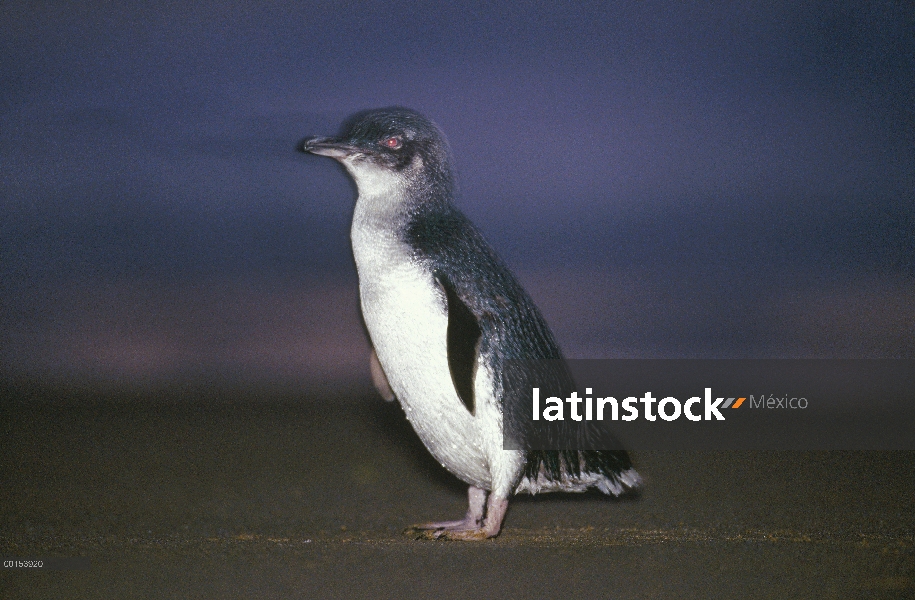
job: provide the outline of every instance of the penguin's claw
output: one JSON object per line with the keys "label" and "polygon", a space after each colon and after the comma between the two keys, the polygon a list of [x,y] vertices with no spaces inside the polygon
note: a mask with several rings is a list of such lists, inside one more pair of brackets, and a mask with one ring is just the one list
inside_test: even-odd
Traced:
{"label": "penguin's claw", "polygon": [[443,531],[441,537],[451,540],[476,541],[481,541],[489,539],[492,537],[483,529],[473,529],[475,530],[452,531]]}
{"label": "penguin's claw", "polygon": [[414,539],[441,540],[455,540],[474,541],[485,540],[491,537],[478,523],[469,523],[465,521],[450,521],[452,522],[431,523],[411,526],[403,532]]}
{"label": "penguin's claw", "polygon": [[426,539],[437,540],[441,539],[464,540],[481,540],[489,537],[484,531],[482,520],[469,516],[462,520],[426,523],[409,527],[404,533],[417,539]]}

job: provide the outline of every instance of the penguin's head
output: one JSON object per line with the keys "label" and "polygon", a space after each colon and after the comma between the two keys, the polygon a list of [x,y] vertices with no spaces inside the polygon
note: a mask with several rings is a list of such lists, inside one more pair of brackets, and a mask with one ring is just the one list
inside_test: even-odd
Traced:
{"label": "penguin's head", "polygon": [[404,183],[413,182],[426,186],[437,183],[448,186],[452,184],[451,152],[445,136],[435,123],[413,110],[397,107],[359,112],[346,120],[338,137],[317,137],[306,140],[301,147],[304,152],[331,157],[343,164],[361,189],[364,182],[377,180],[379,176],[396,179]]}

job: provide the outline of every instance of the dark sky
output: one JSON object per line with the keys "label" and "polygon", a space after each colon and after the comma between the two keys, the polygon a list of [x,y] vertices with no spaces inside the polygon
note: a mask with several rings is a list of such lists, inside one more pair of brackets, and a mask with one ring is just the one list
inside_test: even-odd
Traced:
{"label": "dark sky", "polygon": [[189,372],[254,371],[297,379],[335,372],[315,365],[361,365],[364,348],[355,309],[355,279],[347,236],[355,190],[333,161],[295,153],[296,142],[308,135],[334,133],[348,113],[372,107],[403,105],[425,112],[447,132],[458,162],[461,205],[530,289],[572,356],[912,356],[915,345],[915,6],[899,0],[876,2],[669,2],[587,3],[237,2],[200,3],[4,2],[0,7],[0,271],[5,299],[0,367],[14,375],[105,378],[170,377]]}

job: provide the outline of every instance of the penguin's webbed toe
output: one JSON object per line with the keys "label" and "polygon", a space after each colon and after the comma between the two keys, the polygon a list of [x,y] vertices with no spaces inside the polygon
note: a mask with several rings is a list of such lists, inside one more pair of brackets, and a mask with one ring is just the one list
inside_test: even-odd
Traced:
{"label": "penguin's webbed toe", "polygon": [[487,533],[479,521],[470,521],[466,520],[456,521],[439,522],[415,525],[408,528],[404,531],[405,535],[418,539],[441,540],[485,540],[492,536]]}

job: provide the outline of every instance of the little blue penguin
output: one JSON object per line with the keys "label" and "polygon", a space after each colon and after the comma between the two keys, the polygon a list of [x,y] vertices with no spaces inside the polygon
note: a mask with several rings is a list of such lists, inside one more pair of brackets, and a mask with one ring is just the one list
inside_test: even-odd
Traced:
{"label": "little blue penguin", "polygon": [[358,113],[345,122],[340,136],[306,139],[301,150],[338,160],[356,183],[358,193],[351,226],[352,248],[358,273],[361,308],[373,349],[371,368],[376,387],[388,400],[396,397],[425,447],[448,470],[469,485],[469,508],[463,520],[419,524],[407,530],[418,537],[479,540],[499,535],[511,494],[596,489],[613,496],[638,487],[641,481],[625,451],[532,450],[503,450],[503,401],[512,382],[502,376],[506,359],[561,359],[561,354],[553,335],[532,300],[475,227],[454,205],[455,179],[451,152],[443,132],[431,120],[412,110],[396,107]]}

